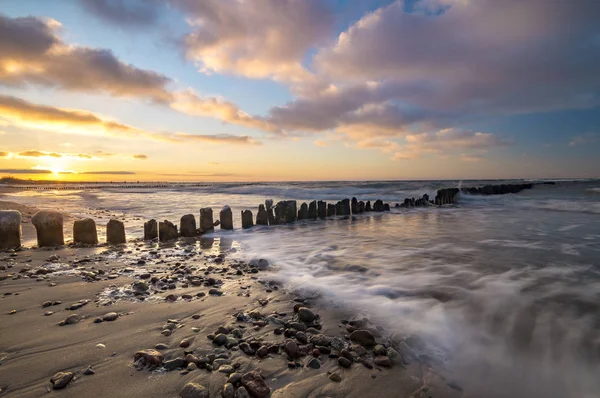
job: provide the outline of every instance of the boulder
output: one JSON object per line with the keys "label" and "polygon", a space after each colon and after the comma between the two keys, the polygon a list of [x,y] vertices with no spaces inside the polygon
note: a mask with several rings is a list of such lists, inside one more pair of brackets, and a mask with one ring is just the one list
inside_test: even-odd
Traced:
{"label": "boulder", "polygon": [[134,362],[137,362],[139,366],[146,367],[152,367],[150,368],[161,366],[163,362],[164,358],[163,354],[158,351],[154,349],[145,349],[137,352],[134,356]]}
{"label": "boulder", "polygon": [[176,240],[178,236],[177,226],[170,222],[166,220],[159,223],[159,238],[161,242]]}
{"label": "boulder", "polygon": [[180,232],[182,237],[195,237],[197,234],[196,220],[194,214],[188,214],[181,217],[180,222]]}
{"label": "boulder", "polygon": [[298,216],[297,219],[300,220],[308,219],[309,209],[308,211],[308,206],[306,203],[302,203],[298,212]]}
{"label": "boulder", "polygon": [[269,220],[267,211],[264,205],[262,203],[260,206],[259,204],[258,212],[256,218],[256,224],[259,225],[267,225],[269,224]]}
{"label": "boulder", "polygon": [[64,245],[63,222],[63,217],[60,212],[43,210],[35,214],[32,218],[32,223],[36,228],[38,244],[39,247],[54,246],[59,246]]}
{"label": "boulder", "polygon": [[326,218],[327,214],[327,205],[325,201],[318,201],[317,203],[318,211],[317,209],[318,217],[321,218]]}
{"label": "boulder", "polygon": [[5,249],[17,248],[21,246],[21,212],[14,210],[0,210],[0,250]]}
{"label": "boulder", "polygon": [[390,211],[390,205],[386,203],[384,205],[384,211]]}
{"label": "boulder", "polygon": [[212,208],[201,208],[200,211],[200,229],[201,233],[205,233],[214,231],[213,213]]}
{"label": "boulder", "polygon": [[345,200],[339,201],[336,205],[336,215],[340,216],[347,216],[351,214],[350,211],[351,211],[350,206],[350,200],[348,199],[343,199]]}
{"label": "boulder", "polygon": [[227,205],[225,205],[220,212],[219,219],[220,217],[220,223],[221,229],[226,230],[233,230],[233,217],[231,208]]}
{"label": "boulder", "polygon": [[245,210],[241,212],[242,223],[242,227],[243,229],[247,229],[253,227],[253,216],[251,211],[249,210]]}
{"label": "boulder", "polygon": [[73,229],[73,239],[74,243],[91,244],[98,244],[98,239],[96,225],[94,220],[90,218],[87,218],[83,220],[78,220],[74,222]]}
{"label": "boulder", "polygon": [[372,210],[371,206],[371,202],[369,201],[367,201],[365,205],[365,210],[363,211],[367,212],[371,212]]}
{"label": "boulder", "polygon": [[375,344],[375,338],[371,332],[367,330],[356,330],[351,333],[350,337],[351,341],[352,341],[361,345],[365,347],[374,346]]}
{"label": "boulder", "polygon": [[125,227],[123,222],[111,218],[107,224],[106,229],[106,240],[108,244],[117,245],[126,243]]}
{"label": "boulder", "polygon": [[378,212],[383,212],[384,210],[384,204],[382,200],[376,200],[373,206],[373,211]]}
{"label": "boulder", "polygon": [[158,238],[158,224],[156,220],[152,219],[145,223],[144,224],[144,240],[153,240]]}

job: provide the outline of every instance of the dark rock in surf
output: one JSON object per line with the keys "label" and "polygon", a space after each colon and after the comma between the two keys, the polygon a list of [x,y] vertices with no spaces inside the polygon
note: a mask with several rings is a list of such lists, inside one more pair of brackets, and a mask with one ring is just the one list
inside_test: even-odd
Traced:
{"label": "dark rock in surf", "polygon": [[353,215],[359,213],[358,201],[356,197],[353,197],[351,200],[351,211]]}
{"label": "dark rock in surf", "polygon": [[298,220],[301,220],[308,219],[308,206],[306,203],[302,203],[298,212]]}
{"label": "dark rock in surf", "polygon": [[313,202],[310,202],[308,210],[308,219],[316,219],[317,217],[317,202],[315,201],[311,201]]}
{"label": "dark rock in surf", "polygon": [[371,212],[372,210],[371,206],[371,202],[369,201],[367,201],[365,205],[365,212]]}
{"label": "dark rock in surf", "polygon": [[327,217],[331,217],[336,216],[336,205],[331,203],[327,205]]}

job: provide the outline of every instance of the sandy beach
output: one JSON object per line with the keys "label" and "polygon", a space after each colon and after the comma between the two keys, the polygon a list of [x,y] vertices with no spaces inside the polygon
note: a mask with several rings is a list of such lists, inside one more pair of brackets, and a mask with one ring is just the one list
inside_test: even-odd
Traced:
{"label": "sandy beach", "polygon": [[[104,396],[121,397],[234,396],[242,396],[246,392],[255,397],[464,397],[461,387],[444,378],[432,365],[416,358],[405,341],[390,341],[376,326],[342,308],[333,308],[317,296],[309,297],[287,289],[276,281],[275,265],[264,260],[247,263],[229,259],[229,254],[237,249],[227,240],[198,238],[167,244],[131,242],[121,247],[30,249],[0,253],[0,390],[2,395],[20,397],[40,397],[49,393],[72,397]],[[23,234],[34,233],[28,220],[37,209],[2,201],[2,207],[20,210],[23,215]],[[150,368],[133,358],[142,350],[152,350],[161,360]],[[189,383],[196,383],[208,390],[208,395],[185,395],[183,389]],[[70,380],[61,390],[49,380],[60,371]],[[229,378],[233,383],[224,391]]]}

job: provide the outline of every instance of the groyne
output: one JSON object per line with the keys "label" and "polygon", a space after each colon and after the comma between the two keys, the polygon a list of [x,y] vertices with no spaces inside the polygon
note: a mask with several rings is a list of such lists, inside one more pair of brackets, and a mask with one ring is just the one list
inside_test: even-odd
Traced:
{"label": "groyne", "polygon": [[[251,209],[241,210],[242,229],[250,229],[256,226],[272,226],[293,223],[299,220],[315,220],[338,216],[346,217],[371,212],[383,212],[390,211],[390,205],[380,200],[363,202],[354,197],[343,199],[334,203],[328,203],[324,201],[314,201],[298,205],[296,200],[285,200],[274,204],[272,200],[266,200],[264,205],[260,203],[255,219]],[[231,208],[226,204],[218,214],[219,220],[213,220],[213,208],[201,208],[199,212],[199,224],[193,214],[187,214],[181,217],[179,227],[166,219],[160,223],[153,219],[144,223],[144,240],[150,241],[157,240],[163,242],[177,240],[180,236],[189,238],[212,232],[217,226],[226,231],[234,229]],[[403,202],[394,204],[396,208],[422,207],[451,205],[457,202],[460,193],[472,195],[492,195],[515,194],[534,187],[534,183],[504,184],[477,187],[447,188],[438,190],[433,200],[426,194],[418,198],[405,198]],[[50,210],[43,210],[33,215],[32,222],[36,229],[38,247],[50,247],[64,245],[64,230],[62,213]],[[15,210],[0,211],[0,249],[13,249],[21,246],[21,214]],[[96,224],[93,219],[75,220],[73,227],[73,243],[91,245],[98,244]],[[126,243],[125,227],[121,221],[111,219],[106,226],[106,244],[113,245]]]}

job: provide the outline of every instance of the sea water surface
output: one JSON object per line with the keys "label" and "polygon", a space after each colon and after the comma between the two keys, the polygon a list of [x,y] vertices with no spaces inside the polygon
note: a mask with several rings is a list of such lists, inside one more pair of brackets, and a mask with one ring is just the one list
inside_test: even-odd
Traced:
{"label": "sea water surface", "polygon": [[[383,326],[387,334],[401,338],[412,335],[411,346],[422,359],[446,370],[472,397],[600,397],[600,180],[577,181],[558,181],[556,185],[536,185],[534,189],[515,194],[492,196],[461,195],[457,205],[430,208],[394,209],[388,213],[371,213],[322,221],[304,221],[289,225],[214,233],[214,237],[229,236],[243,247],[236,255],[248,259],[259,257],[270,259],[278,278],[293,287],[319,292],[326,301],[353,309]],[[216,219],[223,204],[232,206],[236,228],[240,226],[240,210],[248,208],[254,211],[267,198],[282,199],[335,201],[355,196],[360,200],[382,199],[392,205],[408,197],[418,197],[427,192],[432,198],[438,188],[483,185],[485,181],[393,181],[389,182],[353,182],[214,184],[193,187],[181,185],[155,190],[142,186],[132,189],[88,189],[76,191],[25,191],[10,194],[14,200],[44,208],[58,208],[78,216],[92,216],[102,226],[114,215],[126,222],[129,238],[142,237],[143,221],[152,218],[176,221],[185,213],[198,214],[199,207],[213,207]]]}

